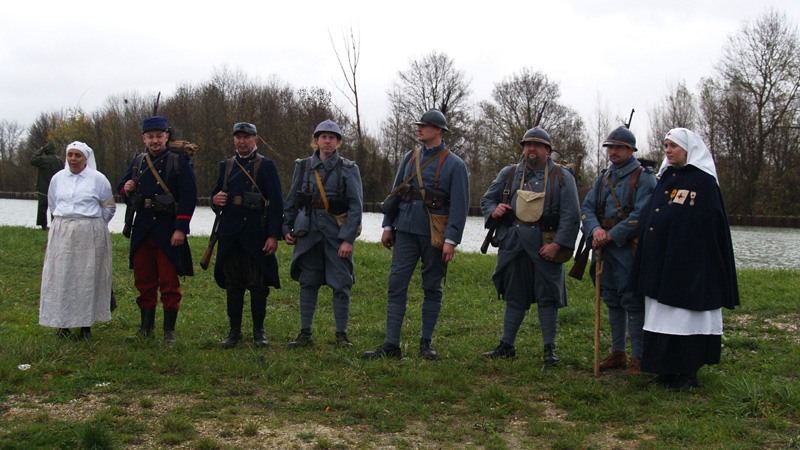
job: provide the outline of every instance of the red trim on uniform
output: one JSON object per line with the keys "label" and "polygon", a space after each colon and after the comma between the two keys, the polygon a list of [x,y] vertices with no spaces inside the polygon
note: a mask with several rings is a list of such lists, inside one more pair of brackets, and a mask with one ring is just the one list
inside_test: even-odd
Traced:
{"label": "red trim on uniform", "polygon": [[191,220],[191,216],[180,215],[175,218],[177,219],[184,219]]}

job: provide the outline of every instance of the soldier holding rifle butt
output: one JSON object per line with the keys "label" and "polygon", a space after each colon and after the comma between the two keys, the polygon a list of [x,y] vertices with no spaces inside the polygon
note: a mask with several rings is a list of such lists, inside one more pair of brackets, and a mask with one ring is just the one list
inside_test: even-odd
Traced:
{"label": "soldier holding rifle butt", "polygon": [[281,223],[283,212],[282,191],[277,169],[273,161],[261,155],[257,150],[258,135],[255,125],[240,121],[233,126],[233,140],[235,147],[235,155],[219,164],[218,180],[211,194],[213,209],[220,214],[217,233],[219,246],[213,275],[218,285],[226,291],[230,330],[226,338],[219,343],[221,347],[227,349],[235,347],[242,338],[241,330],[245,289],[250,293],[254,345],[261,347],[268,346],[268,341],[264,332],[264,322],[266,314],[266,302],[270,286],[280,288],[277,261],[275,254],[281,233]]}
{"label": "soldier holding rifle butt", "polygon": [[[644,167],[633,155],[637,150],[635,137],[625,124],[613,130],[603,143],[611,165],[603,170],[584,200],[582,208],[582,219],[587,245],[596,250],[589,273],[595,273],[598,248],[602,249],[603,269],[601,276],[601,296],[609,311],[608,315],[612,341],[611,351],[599,364],[599,371],[628,367],[628,375],[640,374],[644,317],[644,306],[643,297],[632,292],[628,283],[638,240],[642,225],[640,221],[642,212],[649,204],[656,182],[652,169]],[[631,359],[627,361],[626,348],[626,326],[631,339]]]}

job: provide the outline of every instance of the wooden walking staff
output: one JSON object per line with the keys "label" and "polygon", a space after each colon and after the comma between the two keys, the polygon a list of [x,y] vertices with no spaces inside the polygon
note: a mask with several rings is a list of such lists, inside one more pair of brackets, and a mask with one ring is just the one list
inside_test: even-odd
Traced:
{"label": "wooden walking staff", "polygon": [[599,359],[600,353],[599,348],[600,342],[600,311],[601,289],[601,276],[603,271],[602,248],[596,248],[595,253],[597,259],[595,263],[595,312],[594,335],[594,377],[599,377]]}

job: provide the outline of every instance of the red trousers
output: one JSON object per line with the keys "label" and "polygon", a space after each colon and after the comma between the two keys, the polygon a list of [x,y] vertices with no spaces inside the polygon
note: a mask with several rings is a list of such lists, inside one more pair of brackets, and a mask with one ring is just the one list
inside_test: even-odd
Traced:
{"label": "red trousers", "polygon": [[156,308],[157,304],[157,292],[160,287],[161,299],[164,310],[175,311],[179,309],[182,293],[180,289],[180,282],[174,265],[164,252],[157,247],[151,238],[147,236],[133,256],[134,283],[136,288],[139,292],[139,296],[136,301],[140,309]]}

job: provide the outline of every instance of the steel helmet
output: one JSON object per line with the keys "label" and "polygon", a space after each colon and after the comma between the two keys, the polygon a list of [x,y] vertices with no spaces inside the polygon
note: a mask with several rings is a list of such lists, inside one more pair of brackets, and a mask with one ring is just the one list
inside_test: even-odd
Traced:
{"label": "steel helmet", "polygon": [[639,150],[636,147],[636,139],[633,133],[625,126],[621,126],[611,131],[611,132],[603,143],[603,147],[614,145],[620,145],[627,146],[635,151]]}
{"label": "steel helmet", "polygon": [[418,122],[414,122],[414,125],[428,125],[437,127],[441,129],[446,132],[449,132],[447,125],[446,119],[444,115],[440,110],[436,109],[431,109],[424,113]]}
{"label": "steel helmet", "polygon": [[316,138],[322,133],[327,132],[336,135],[339,140],[343,139],[342,138],[342,133],[340,127],[336,123],[329,119],[326,119],[317,126],[312,137]]}
{"label": "steel helmet", "polygon": [[552,146],[551,139],[548,133],[542,129],[537,126],[527,131],[520,142],[520,145],[524,145],[525,142],[539,142],[546,144],[552,151]]}

